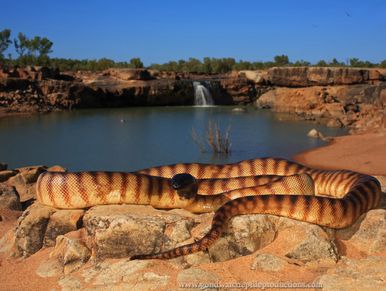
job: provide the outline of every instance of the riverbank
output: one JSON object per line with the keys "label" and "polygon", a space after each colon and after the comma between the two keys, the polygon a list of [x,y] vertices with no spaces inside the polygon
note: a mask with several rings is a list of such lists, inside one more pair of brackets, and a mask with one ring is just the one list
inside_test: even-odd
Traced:
{"label": "riverbank", "polygon": [[300,153],[294,157],[294,160],[311,167],[326,169],[345,169],[365,173],[371,175],[382,175],[386,176],[386,130],[378,130],[372,132],[338,137],[334,138],[330,144]]}

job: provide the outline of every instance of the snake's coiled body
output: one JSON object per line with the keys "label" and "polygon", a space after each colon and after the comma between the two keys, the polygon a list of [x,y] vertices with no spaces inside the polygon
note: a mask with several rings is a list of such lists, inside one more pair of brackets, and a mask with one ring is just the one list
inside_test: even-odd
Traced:
{"label": "snake's coiled body", "polygon": [[[168,259],[206,249],[211,244],[221,235],[226,221],[236,215],[262,213],[283,216],[333,228],[343,228],[349,226],[364,213],[380,204],[381,194],[380,184],[374,177],[346,170],[335,170],[331,171],[314,169],[282,159],[263,158],[225,165],[181,164],[151,168],[135,173],[84,172],[78,173],[55,173],[47,172],[40,175],[37,184],[37,199],[44,204],[61,208],[81,208],[99,204],[129,203],[134,204],[149,204],[159,208],[183,208],[193,212],[202,212],[215,211],[211,229],[203,238],[191,244],[158,254],[143,255],[132,257],[138,259]],[[169,178],[178,173],[189,173],[198,179],[198,192],[213,195],[182,195],[171,186]]]}

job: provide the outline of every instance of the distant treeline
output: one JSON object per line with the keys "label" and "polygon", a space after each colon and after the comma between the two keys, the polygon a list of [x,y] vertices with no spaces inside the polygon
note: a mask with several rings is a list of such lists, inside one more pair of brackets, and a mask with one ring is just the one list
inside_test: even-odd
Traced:
{"label": "distant treeline", "polygon": [[[43,65],[58,68],[62,71],[76,71],[80,70],[95,71],[101,71],[110,68],[143,68],[144,65],[140,58],[136,57],[131,59],[127,62],[117,62],[110,59],[104,58],[96,60],[85,60],[58,58],[50,58],[49,55],[52,51],[53,42],[45,37],[35,36],[29,39],[24,33],[19,33],[15,39],[11,40],[11,29],[5,29],[0,32],[0,65],[15,65],[19,66],[36,65]],[[353,67],[366,68],[379,67],[386,68],[386,60],[376,63],[361,60],[357,58],[351,58],[346,62],[341,62],[334,58],[332,61],[321,60],[313,64],[307,61],[301,60],[291,62],[288,56],[284,55],[277,55],[270,61],[245,61],[241,60],[237,61],[233,58],[212,58],[206,57],[201,60],[194,58],[190,58],[186,60],[170,61],[163,64],[152,64],[147,68],[162,71],[167,71],[210,74],[226,73],[235,70],[250,70],[267,69],[276,66],[314,66]],[[11,54],[6,55],[6,52],[13,43],[17,58],[13,58]]]}

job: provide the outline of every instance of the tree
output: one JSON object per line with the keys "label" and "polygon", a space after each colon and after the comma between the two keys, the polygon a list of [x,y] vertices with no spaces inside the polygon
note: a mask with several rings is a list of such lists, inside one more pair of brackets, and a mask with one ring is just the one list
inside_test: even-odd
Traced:
{"label": "tree", "polygon": [[130,61],[130,65],[134,68],[143,68],[144,66],[140,58],[132,58]]}
{"label": "tree", "polygon": [[14,39],[14,43],[15,49],[20,58],[24,56],[27,49],[29,40],[28,39],[24,34],[20,32],[18,35],[18,39]]}
{"label": "tree", "polygon": [[342,66],[344,66],[344,63],[339,62],[336,58],[332,58],[334,59],[328,64],[331,66],[337,67]]}
{"label": "tree", "polygon": [[323,60],[320,60],[316,65],[321,67],[325,67],[328,66],[327,62]]}
{"label": "tree", "polygon": [[287,55],[278,55],[274,57],[274,61],[277,67],[278,66],[285,66],[290,64],[289,59]]}
{"label": "tree", "polygon": [[380,62],[379,66],[382,68],[386,68],[386,60],[384,60]]}
{"label": "tree", "polygon": [[11,31],[10,29],[5,29],[1,31],[0,32],[0,59],[4,59],[4,53],[8,48],[11,43],[12,43],[10,39]]}

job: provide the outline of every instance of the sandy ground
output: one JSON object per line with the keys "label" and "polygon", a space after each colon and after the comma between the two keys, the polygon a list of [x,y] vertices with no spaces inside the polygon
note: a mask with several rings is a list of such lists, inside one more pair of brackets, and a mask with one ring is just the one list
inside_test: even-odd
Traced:
{"label": "sandy ground", "polygon": [[299,162],[309,166],[325,169],[347,169],[372,175],[381,175],[386,176],[386,130],[358,135],[344,136],[335,138],[332,143],[326,146],[310,150],[295,156],[294,159]]}
{"label": "sandy ground", "polygon": [[[311,150],[297,155],[294,159],[297,161],[312,167],[336,169],[348,169],[375,175],[386,175],[386,131],[382,132],[376,132],[359,135],[338,137],[329,145]],[[44,249],[24,260],[10,258],[7,253],[0,253],[0,290],[61,290],[57,283],[59,278],[55,277],[51,278],[41,278],[35,272],[39,265],[46,260],[47,260],[51,249]],[[259,281],[275,281],[279,278],[271,278],[268,273],[257,273],[250,270],[251,261],[254,256],[250,255],[226,262],[213,264],[205,264],[200,266],[202,269],[217,273],[226,281],[232,282]],[[289,267],[280,279],[286,281],[289,277],[292,281],[311,282],[318,273],[308,271],[300,272],[294,267]],[[0,238],[10,229],[15,226],[17,217],[20,216],[21,212],[8,212],[0,211]],[[280,244],[280,237],[264,249],[269,252],[270,248],[274,248],[273,253],[283,248]],[[166,268],[165,270],[157,270],[157,273],[162,273],[169,274],[175,281],[176,271],[172,272]]]}

